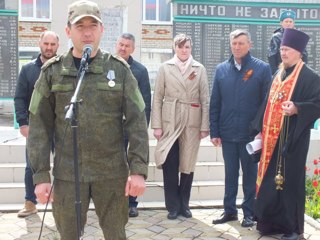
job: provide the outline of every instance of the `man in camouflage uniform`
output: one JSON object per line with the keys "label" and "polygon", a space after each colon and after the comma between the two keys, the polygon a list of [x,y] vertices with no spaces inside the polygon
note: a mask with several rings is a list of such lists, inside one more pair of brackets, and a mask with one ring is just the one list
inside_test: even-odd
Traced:
{"label": "man in camouflage uniform", "polygon": [[[77,98],[82,101],[78,106],[78,125],[77,130],[80,189],[80,194],[82,206],[81,217],[81,224],[83,229],[85,222],[90,200],[94,202],[100,225],[103,231],[105,239],[116,240],[125,240],[125,226],[128,220],[128,195],[138,196],[144,193],[147,174],[148,160],[148,142],[146,118],[144,111],[145,106],[136,81],[126,63],[100,50],[99,45],[103,33],[103,29],[100,11],[96,3],[81,0],[73,3],[69,7],[68,24],[66,28],[66,33],[73,43],[73,47],[69,52],[48,61],[43,67],[39,79],[36,83],[30,106],[30,130],[28,142],[28,150],[32,168],[34,172],[33,180],[36,185],[35,193],[39,202],[44,203],[50,200],[49,193],[51,188],[50,171],[50,152],[52,138],[55,142],[55,152],[53,172],[54,177],[53,202],[53,215],[62,240],[77,239],[76,214],[75,210],[74,163],[72,133],[65,119],[65,108],[69,103],[77,84],[77,74],[81,61],[84,45],[90,44],[94,47],[88,61],[88,67]],[[123,146],[124,142],[123,129],[128,132],[130,144],[128,152],[128,160],[130,164],[130,176]],[[123,115],[127,119],[123,125]]]}

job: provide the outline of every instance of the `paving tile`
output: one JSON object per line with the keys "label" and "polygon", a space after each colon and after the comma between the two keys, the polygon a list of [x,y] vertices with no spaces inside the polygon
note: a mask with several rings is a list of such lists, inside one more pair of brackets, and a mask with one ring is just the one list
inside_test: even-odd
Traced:
{"label": "paving tile", "polygon": [[5,233],[0,233],[0,239],[1,239],[5,240],[3,239],[8,240],[13,240],[17,239],[13,236],[9,234]]}
{"label": "paving tile", "polygon": [[12,230],[12,232],[16,232],[21,230],[21,227],[17,225],[16,225],[13,223],[6,223],[4,222],[0,224],[0,234],[7,233],[8,233],[9,228],[11,233]]}
{"label": "paving tile", "polygon": [[199,237],[198,240],[220,240],[224,238],[218,237]]}
{"label": "paving tile", "polygon": [[155,233],[160,233],[164,231],[166,229],[164,227],[155,225],[153,225],[147,229]]}
{"label": "paving tile", "polygon": [[319,234],[315,234],[311,236],[308,236],[310,237],[305,239],[309,240],[319,240],[320,238],[320,234],[318,233]]}
{"label": "paving tile", "polygon": [[[240,220],[216,225],[212,225],[212,219],[221,216],[223,209],[201,209],[192,209],[193,218],[185,218],[180,216],[175,220],[167,220],[167,210],[146,209],[148,210],[140,209],[138,218],[130,218],[126,228],[127,240],[189,240],[193,239],[200,240],[217,240],[221,239],[238,240],[277,240],[281,238],[281,235],[267,236],[261,236],[255,228],[241,228]],[[41,222],[43,217],[43,211],[25,218],[18,218],[16,213],[0,213],[0,240],[31,240],[38,239],[41,226]],[[88,218],[83,239],[86,240],[104,240],[103,234],[100,228],[97,217],[94,211],[90,210],[88,213]],[[48,212],[45,217],[42,233],[42,239],[51,240],[59,240],[59,235],[56,229],[52,213]],[[305,232],[304,236],[306,240],[316,240],[320,239],[320,227],[314,223],[310,224],[306,220],[305,227]],[[239,213],[239,219],[241,219],[241,213]]]}
{"label": "paving tile", "polygon": [[223,233],[216,231],[213,231],[209,232],[203,232],[200,237],[202,239],[223,239],[222,237]]}
{"label": "paving tile", "polygon": [[281,239],[281,236],[263,236],[258,239],[260,240],[270,240]]}
{"label": "paving tile", "polygon": [[103,236],[98,237],[100,236],[87,236],[89,237],[84,237],[83,240],[104,240]]}
{"label": "paving tile", "polygon": [[157,235],[153,237],[153,240],[171,240],[172,238],[168,236],[162,235]]}
{"label": "paving tile", "polygon": [[193,229],[189,229],[191,228],[187,229],[183,232],[183,234],[187,234],[192,236],[196,236],[194,237],[199,236],[202,234],[202,230],[201,232],[199,228],[199,230]]}

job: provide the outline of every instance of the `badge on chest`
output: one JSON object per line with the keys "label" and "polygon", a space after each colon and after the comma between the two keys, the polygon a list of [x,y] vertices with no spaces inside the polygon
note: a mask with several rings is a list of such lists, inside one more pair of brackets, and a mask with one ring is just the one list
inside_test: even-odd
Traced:
{"label": "badge on chest", "polygon": [[108,81],[108,86],[112,88],[115,87],[115,74],[114,70],[109,70],[106,77],[107,77]]}

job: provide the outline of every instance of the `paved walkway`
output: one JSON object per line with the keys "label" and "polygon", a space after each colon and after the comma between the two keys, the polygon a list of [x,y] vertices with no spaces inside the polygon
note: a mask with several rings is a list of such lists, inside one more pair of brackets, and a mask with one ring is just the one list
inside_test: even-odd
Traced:
{"label": "paved walkway", "polygon": [[[126,228],[128,240],[188,240],[192,239],[203,240],[211,240],[226,239],[233,240],[237,239],[250,240],[254,240],[259,239],[263,240],[280,239],[282,235],[277,235],[266,237],[261,237],[255,228],[241,228],[240,221],[236,221],[219,225],[213,225],[212,220],[220,216],[223,209],[192,209],[193,218],[188,219],[179,216],[177,220],[168,220],[166,217],[167,213],[165,210],[145,209],[141,209],[137,218],[130,218]],[[0,213],[0,240],[37,240],[39,235],[43,212],[24,218],[18,218],[16,212],[12,213]],[[88,214],[88,219],[83,240],[100,240],[104,239],[101,231],[98,222],[95,212],[91,210]],[[59,236],[56,230],[53,218],[51,212],[48,212],[45,217],[44,226],[41,239],[59,240]],[[304,238],[310,240],[320,240],[320,225],[314,221],[307,217],[305,224],[305,231]],[[75,226],[70,223],[70,227]],[[241,221],[242,216],[239,216]]]}

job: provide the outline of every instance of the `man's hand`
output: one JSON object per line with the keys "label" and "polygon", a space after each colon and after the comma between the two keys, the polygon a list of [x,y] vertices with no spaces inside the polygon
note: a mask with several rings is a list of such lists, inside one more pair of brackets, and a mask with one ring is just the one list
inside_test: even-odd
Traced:
{"label": "man's hand", "polygon": [[161,136],[162,138],[163,132],[161,128],[156,128],[158,129],[154,129],[154,134],[153,132],[154,137],[158,140],[160,140]]}
{"label": "man's hand", "polygon": [[42,184],[37,184],[35,188],[35,194],[37,198],[37,201],[41,203],[42,204],[46,204],[49,200],[49,202],[53,202],[53,190],[50,197],[50,200],[49,197],[50,191],[52,186],[51,185],[50,183],[40,183]]}
{"label": "man's hand", "polygon": [[209,135],[209,131],[200,131],[200,139],[202,139],[208,136]]}
{"label": "man's hand", "polygon": [[28,125],[24,125],[19,128],[21,135],[25,137],[26,138],[28,138],[29,128],[29,126]]}
{"label": "man's hand", "polygon": [[282,106],[283,114],[287,116],[291,116],[295,114],[298,114],[298,110],[294,103],[291,101],[284,101],[282,104]]}
{"label": "man's hand", "polygon": [[262,139],[262,133],[260,131],[255,137],[254,139]]}
{"label": "man's hand", "polygon": [[139,196],[143,194],[145,190],[146,187],[144,177],[140,175],[130,175],[128,178],[126,185],[125,192],[125,196]]}
{"label": "man's hand", "polygon": [[221,147],[221,138],[211,138],[211,142],[212,142],[214,146],[219,147]]}

